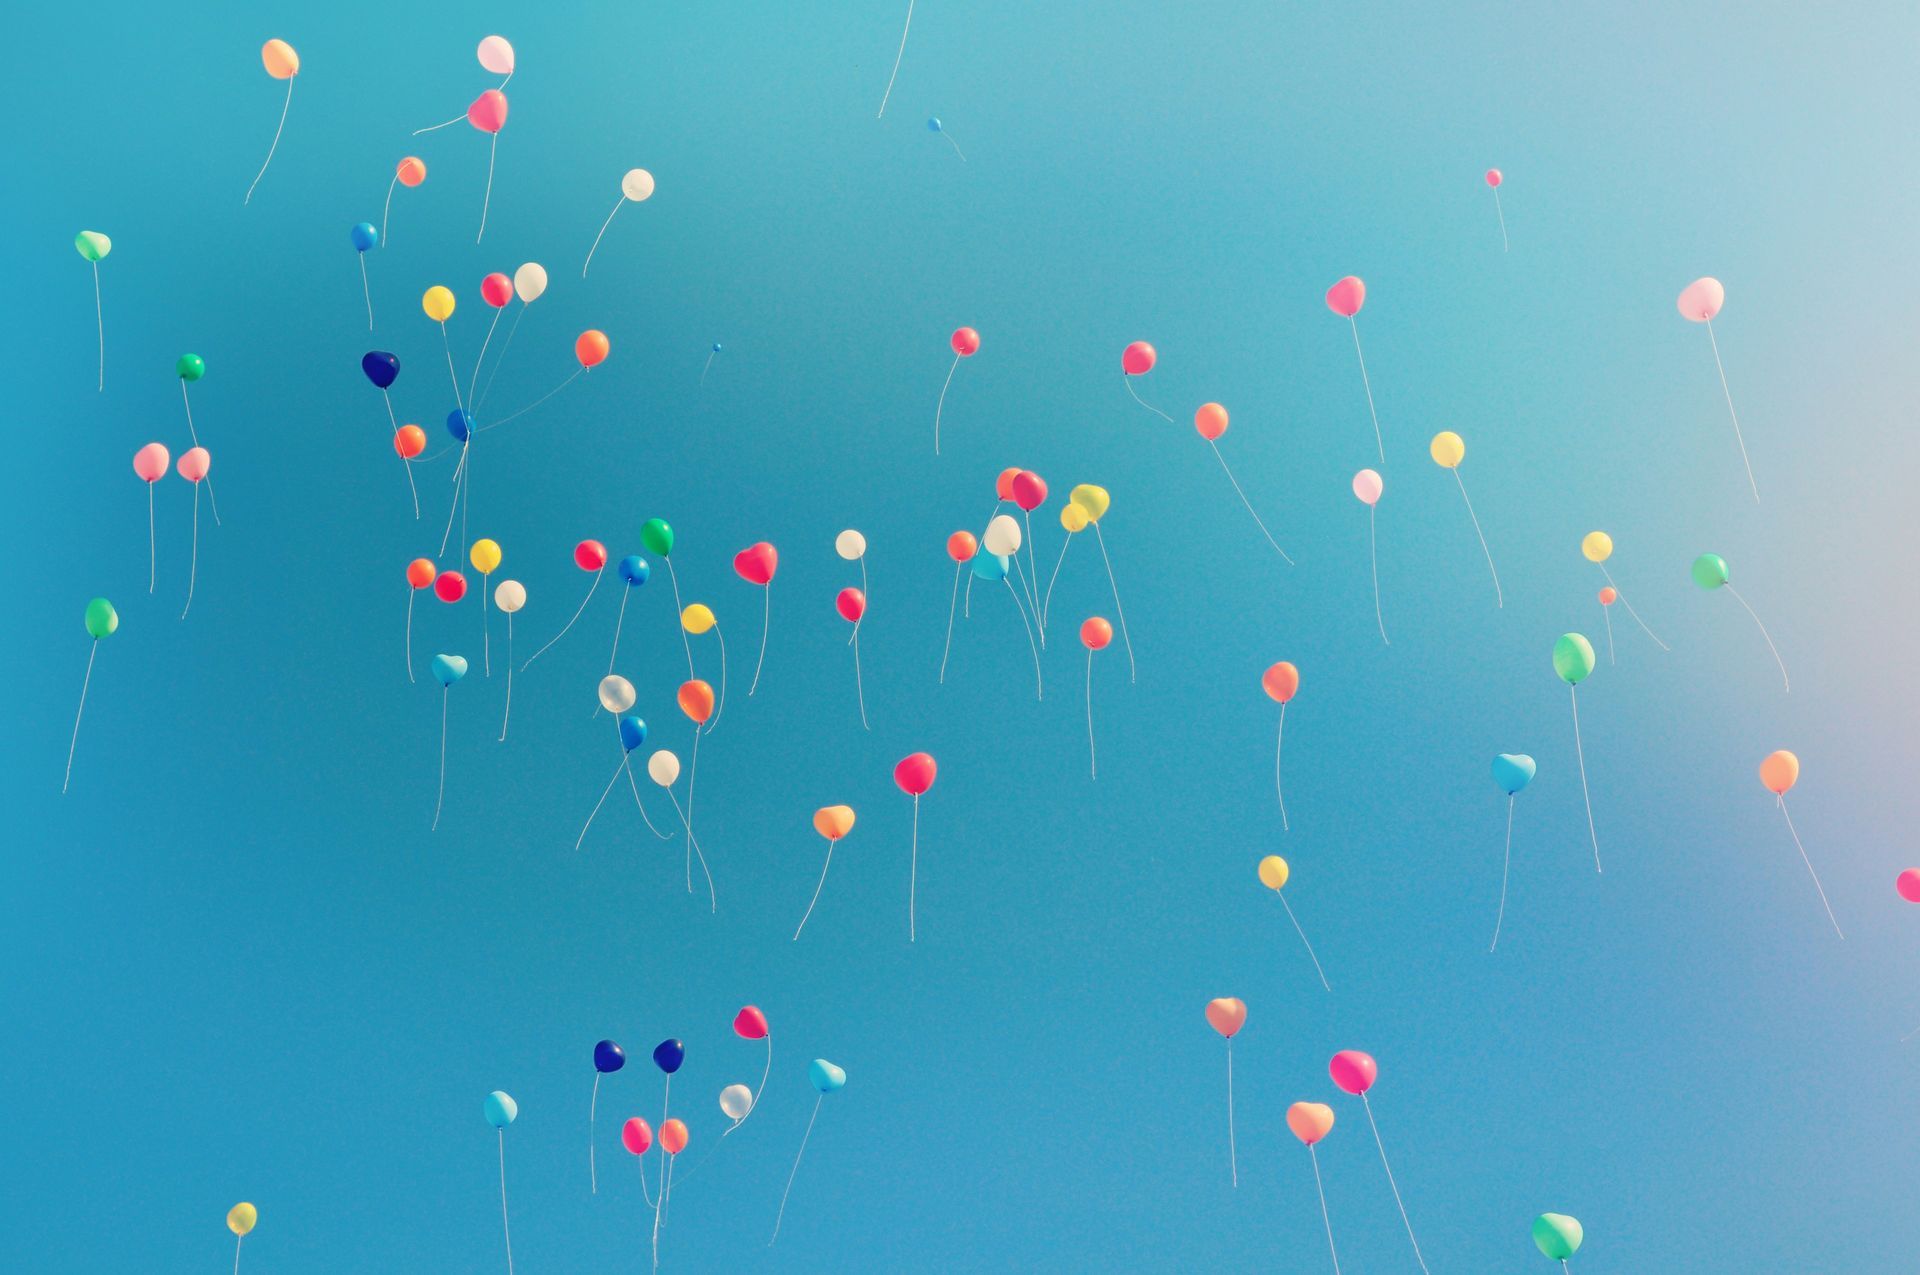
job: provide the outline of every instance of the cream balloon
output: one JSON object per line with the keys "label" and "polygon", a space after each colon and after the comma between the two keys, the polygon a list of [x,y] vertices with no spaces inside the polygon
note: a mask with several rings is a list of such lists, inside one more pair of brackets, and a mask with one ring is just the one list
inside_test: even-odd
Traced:
{"label": "cream balloon", "polygon": [[651,780],[663,788],[671,787],[676,781],[680,772],[680,761],[672,751],[662,749],[652,754],[647,763],[647,771]]}
{"label": "cream balloon", "polygon": [[987,526],[982,543],[989,553],[1001,556],[1009,556],[1018,551],[1022,542],[1020,526],[1009,514],[995,515]]}
{"label": "cream balloon", "polygon": [[732,1084],[725,1087],[719,1095],[719,1104],[724,1114],[736,1122],[743,1120],[749,1113],[753,1104],[753,1093],[745,1084]]}
{"label": "cream balloon", "polygon": [[529,262],[520,266],[515,272],[513,278],[514,289],[523,304],[529,304],[543,294],[548,284],[547,271],[537,263]]}
{"label": "cream balloon", "polygon": [[618,674],[609,674],[599,682],[598,693],[599,702],[609,713],[620,714],[633,707],[637,699],[636,690],[630,681]]}
{"label": "cream balloon", "polygon": [[835,540],[835,550],[842,559],[849,561],[856,561],[863,557],[867,549],[867,542],[862,533],[853,529],[842,530]]}
{"label": "cream balloon", "polygon": [[638,167],[627,172],[622,178],[621,189],[625,199],[635,202],[643,202],[655,192],[655,179],[649,171]]}
{"label": "cream balloon", "polygon": [[497,608],[506,614],[512,614],[523,608],[526,600],[526,590],[520,582],[513,580],[504,580],[494,589],[494,601]]}

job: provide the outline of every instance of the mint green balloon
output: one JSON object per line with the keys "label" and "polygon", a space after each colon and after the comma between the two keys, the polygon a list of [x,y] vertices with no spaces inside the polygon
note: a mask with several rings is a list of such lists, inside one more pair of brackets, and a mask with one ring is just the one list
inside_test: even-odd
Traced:
{"label": "mint green balloon", "polygon": [[1590,675],[1595,666],[1595,653],[1587,638],[1577,633],[1567,633],[1558,638],[1553,646],[1552,660],[1555,671],[1559,677],[1570,685],[1576,685]]}
{"label": "mint green balloon", "polygon": [[1579,1250],[1584,1238],[1583,1228],[1578,1220],[1570,1216],[1553,1213],[1543,1213],[1532,1223],[1532,1237],[1538,1249],[1548,1258],[1565,1262]]}
{"label": "mint green balloon", "polygon": [[675,535],[672,528],[664,519],[653,518],[646,521],[641,528],[640,536],[644,546],[650,551],[664,558],[670,555],[675,542]]}
{"label": "mint green balloon", "polygon": [[1717,554],[1707,553],[1696,558],[1691,567],[1691,574],[1694,581],[1702,589],[1713,590],[1729,583],[1730,576],[1728,567],[1724,559]]}
{"label": "mint green balloon", "polygon": [[91,262],[97,262],[105,258],[111,251],[111,239],[101,232],[83,230],[76,235],[74,242],[75,248],[83,258]]}
{"label": "mint green balloon", "polygon": [[191,353],[181,355],[176,363],[176,374],[183,381],[193,382],[201,379],[205,372],[205,361],[201,356]]}
{"label": "mint green balloon", "polygon": [[96,641],[112,634],[117,630],[118,618],[116,610],[108,600],[102,597],[95,597],[88,603],[85,613],[85,625],[89,633]]}

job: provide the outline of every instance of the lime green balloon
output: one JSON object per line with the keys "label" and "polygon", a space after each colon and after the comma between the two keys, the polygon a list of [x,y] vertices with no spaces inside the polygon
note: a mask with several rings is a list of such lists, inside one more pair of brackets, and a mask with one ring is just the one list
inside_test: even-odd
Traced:
{"label": "lime green balloon", "polygon": [[111,239],[101,232],[83,230],[76,235],[74,243],[76,249],[82,257],[91,262],[97,262],[105,258],[111,251]]}
{"label": "lime green balloon", "polygon": [[674,531],[664,519],[653,518],[646,521],[641,528],[640,535],[644,548],[664,558],[671,554],[675,541]]}
{"label": "lime green balloon", "polygon": [[116,610],[108,600],[102,597],[95,597],[88,603],[85,613],[85,625],[90,635],[97,641],[112,634],[117,630],[118,618]]}
{"label": "lime green balloon", "polygon": [[1584,1239],[1583,1228],[1578,1220],[1570,1216],[1553,1213],[1543,1213],[1532,1223],[1532,1238],[1542,1254],[1553,1260],[1566,1261],[1576,1253]]}
{"label": "lime green balloon", "polygon": [[1702,589],[1711,590],[1728,584],[1730,578],[1728,566],[1723,558],[1717,554],[1707,553],[1696,558],[1691,567],[1691,574],[1694,581]]}
{"label": "lime green balloon", "polygon": [[181,355],[176,363],[176,375],[184,381],[193,382],[201,379],[205,372],[205,361],[201,356],[191,353]]}
{"label": "lime green balloon", "polygon": [[1552,653],[1553,666],[1558,676],[1570,685],[1576,685],[1590,675],[1595,666],[1595,653],[1587,638],[1577,633],[1567,633],[1556,639]]}

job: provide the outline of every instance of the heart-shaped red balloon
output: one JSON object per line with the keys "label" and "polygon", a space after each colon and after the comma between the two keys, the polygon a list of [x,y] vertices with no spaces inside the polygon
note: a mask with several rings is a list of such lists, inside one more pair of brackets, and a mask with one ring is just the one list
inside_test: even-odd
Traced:
{"label": "heart-shaped red balloon", "polygon": [[777,569],[777,551],[771,543],[758,542],[739,552],[733,559],[733,565],[737,574],[752,584],[764,586],[769,584]]}
{"label": "heart-shaped red balloon", "polygon": [[737,1035],[745,1039],[755,1040],[767,1038],[770,1028],[764,1013],[756,1006],[749,1005],[742,1008],[733,1020],[733,1028]]}

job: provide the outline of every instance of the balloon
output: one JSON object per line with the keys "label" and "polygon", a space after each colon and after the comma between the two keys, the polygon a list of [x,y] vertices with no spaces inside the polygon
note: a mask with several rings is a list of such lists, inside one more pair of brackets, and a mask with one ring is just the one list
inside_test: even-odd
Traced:
{"label": "balloon", "polygon": [[1363,1052],[1349,1050],[1336,1053],[1330,1061],[1329,1070],[1334,1083],[1348,1094],[1361,1095],[1373,1086],[1377,1077],[1377,1064],[1371,1056]]}
{"label": "balloon", "polygon": [[243,1202],[235,1205],[229,1212],[226,1220],[229,1228],[236,1236],[245,1237],[257,1224],[257,1209],[252,1203]]}
{"label": "balloon", "polygon": [[433,581],[436,575],[436,568],[430,559],[418,558],[409,563],[406,569],[406,574],[409,585],[416,590],[428,587]]}
{"label": "balloon", "polygon": [[630,1153],[637,1156],[642,1155],[651,1147],[653,1140],[653,1130],[643,1118],[633,1117],[623,1123],[621,1137],[624,1148]]}
{"label": "balloon", "polygon": [[481,285],[482,300],[489,306],[497,309],[505,307],[511,300],[514,294],[512,281],[505,273],[493,272],[484,276]]}
{"label": "balloon", "polygon": [[744,1119],[751,1110],[753,1099],[752,1091],[745,1084],[734,1084],[726,1086],[719,1094],[719,1104],[724,1114],[737,1122]]}
{"label": "balloon", "polygon": [[477,130],[496,135],[505,126],[508,110],[508,102],[504,93],[496,89],[491,89],[482,93],[468,108],[466,114],[469,123]]}
{"label": "balloon", "polygon": [[1325,297],[1328,307],[1339,316],[1353,318],[1364,305],[1366,290],[1364,282],[1356,276],[1348,276],[1341,279],[1328,289]]}
{"label": "balloon", "polygon": [[1224,1037],[1231,1038],[1244,1026],[1247,1014],[1245,1003],[1237,998],[1217,998],[1208,1002],[1205,1011],[1206,1019],[1215,1031]]}
{"label": "balloon", "polygon": [[514,273],[513,284],[516,293],[524,304],[529,304],[543,294],[547,287],[548,277],[544,268],[537,263],[529,262],[521,265]]}
{"label": "balloon", "polygon": [[601,1040],[593,1047],[593,1061],[596,1071],[602,1073],[616,1072],[625,1066],[626,1058],[621,1046],[611,1040]]}
{"label": "balloon", "polygon": [[683,1151],[688,1144],[689,1132],[684,1122],[676,1118],[671,1118],[663,1122],[660,1133],[660,1142],[663,1149],[668,1155],[676,1155]]}
{"label": "balloon", "polygon": [[1691,577],[1701,589],[1712,590],[1727,584],[1730,578],[1729,569],[1724,559],[1717,554],[1707,553],[1699,556],[1691,565]]}
{"label": "balloon", "polygon": [[393,445],[396,452],[403,459],[410,460],[418,456],[424,451],[427,440],[425,431],[415,424],[408,424],[399,428],[394,434]]}
{"label": "balloon", "polygon": [[181,455],[176,462],[176,469],[183,478],[196,483],[205,478],[210,468],[210,453],[203,447],[196,446]]}
{"label": "balloon", "polygon": [[1036,473],[1024,470],[1016,475],[1011,485],[1011,490],[1014,501],[1024,512],[1030,512],[1045,502],[1048,494],[1047,483]]}
{"label": "balloon", "polygon": [[1618,598],[1617,590],[1611,586],[1604,586],[1598,593],[1598,599],[1603,606],[1611,606]]}
{"label": "balloon", "polygon": [[1011,555],[1018,551],[1022,542],[1020,524],[1008,514],[1000,514],[993,517],[987,527],[981,542],[990,554]]}
{"label": "balloon", "polygon": [[1493,168],[1486,171],[1485,180],[1489,187],[1497,188],[1502,184],[1503,176],[1500,169]]}
{"label": "balloon", "polygon": [[930,117],[927,122],[927,126],[929,131],[937,133],[941,131],[941,121],[936,117]]}
{"label": "balloon", "polygon": [[501,549],[497,542],[487,538],[483,538],[474,542],[470,550],[470,562],[482,575],[489,575],[500,566],[503,557]]}
{"label": "balloon", "polygon": [[840,591],[836,598],[836,608],[841,616],[847,621],[857,623],[862,619],[866,605],[866,597],[860,589],[848,587]]}
{"label": "balloon", "polygon": [[604,333],[595,329],[589,329],[581,333],[575,341],[575,356],[583,368],[592,368],[605,361],[610,351],[610,341]]}
{"label": "balloon", "polygon": [[685,1055],[685,1046],[679,1039],[669,1038],[660,1042],[654,1050],[652,1055],[655,1065],[664,1073],[670,1075],[678,1071],[683,1063]]}
{"label": "balloon", "polygon": [[175,369],[178,379],[189,382],[198,382],[205,374],[205,361],[201,356],[191,353],[181,355],[177,360]]}
{"label": "balloon", "polygon": [[767,1038],[770,1031],[767,1019],[762,1011],[755,1006],[749,1005],[742,1008],[733,1020],[733,1029],[737,1035],[744,1039],[755,1040]]}
{"label": "balloon", "polygon": [[717,354],[722,351],[723,348],[720,342],[714,342],[711,347],[711,351],[713,354]]}
{"label": "balloon", "polygon": [[978,541],[969,531],[961,530],[953,533],[947,538],[946,549],[949,556],[958,564],[971,560],[978,550]]}
{"label": "balloon", "polygon": [[1277,892],[1284,888],[1290,876],[1290,867],[1282,857],[1274,855],[1262,857],[1257,866],[1258,877],[1264,886]]}
{"label": "balloon", "polygon": [[1282,661],[1272,665],[1262,674],[1261,683],[1264,691],[1273,700],[1282,704],[1288,703],[1298,691],[1300,677],[1297,668],[1289,662]]}
{"label": "balloon", "polygon": [[676,697],[678,705],[684,714],[696,724],[705,724],[711,716],[715,705],[714,691],[710,684],[702,680],[695,679],[682,683]]}
{"label": "balloon", "polygon": [[623,197],[627,200],[635,202],[643,202],[655,192],[655,180],[650,172],[644,169],[636,168],[628,171],[621,180],[621,189]]}
{"label": "balloon", "polygon": [[364,375],[376,388],[387,389],[396,381],[401,367],[396,356],[388,351],[370,351],[363,356],[361,365]]}
{"label": "balloon", "polygon": [[1542,1213],[1532,1224],[1532,1239],[1542,1254],[1550,1259],[1565,1262],[1575,1254],[1583,1242],[1584,1234],[1581,1224],[1574,1217],[1552,1213]]}
{"label": "balloon", "polygon": [[836,552],[843,560],[856,561],[863,557],[867,549],[866,538],[857,530],[847,529],[837,535],[834,543]]}
{"label": "balloon", "polygon": [[504,613],[511,615],[524,607],[526,599],[526,590],[520,582],[513,580],[505,580],[495,587],[494,594],[495,606]]}
{"label": "balloon", "polygon": [[483,1108],[486,1120],[496,1128],[503,1128],[512,1123],[517,1117],[518,1111],[517,1104],[511,1096],[502,1091],[493,1091],[485,1099]]}
{"label": "balloon", "polygon": [[628,555],[622,559],[618,565],[618,572],[623,581],[631,588],[646,584],[650,578],[650,565],[647,560],[637,555]]}
{"label": "balloon", "polygon": [[902,759],[894,768],[894,780],[904,793],[916,797],[924,794],[932,787],[937,776],[937,763],[929,753],[916,752]]}
{"label": "balloon", "polygon": [[480,41],[477,50],[477,58],[482,68],[493,74],[509,76],[514,72],[515,56],[513,48],[505,38],[497,35],[489,35]]}
{"label": "balloon", "polygon": [[711,609],[703,604],[696,603],[686,607],[681,614],[682,627],[690,634],[701,635],[712,629],[717,621]]}
{"label": "balloon", "polygon": [[769,585],[777,569],[778,557],[776,548],[768,542],[757,542],[735,555],[733,562],[734,569],[739,576],[750,583],[764,587]]}
{"label": "balloon", "polygon": [[1576,633],[1566,633],[1556,640],[1552,652],[1553,666],[1557,675],[1570,685],[1576,685],[1590,675],[1595,665],[1595,654],[1589,642],[1583,635]]}
{"label": "balloon", "polygon": [[1724,304],[1725,296],[1723,284],[1711,277],[1703,277],[1689,284],[1680,294],[1677,300],[1677,308],[1683,317],[1694,322],[1707,322],[1717,316]]}
{"label": "balloon", "polygon": [[989,582],[996,582],[1005,578],[1011,570],[1011,563],[1008,556],[988,553],[976,555],[971,562],[971,570],[976,577]]}
{"label": "balloon", "polygon": [[1363,469],[1355,474],[1351,484],[1354,495],[1364,503],[1370,506],[1376,505],[1383,492],[1383,480],[1380,474],[1371,469]]}
{"label": "balloon", "polygon": [[350,241],[356,250],[363,253],[377,246],[378,240],[378,230],[371,223],[363,222],[355,225],[350,229]]}
{"label": "balloon", "polygon": [[430,664],[434,677],[445,687],[449,687],[465,676],[469,665],[465,658],[456,655],[436,654]]}
{"label": "balloon", "polygon": [[1464,440],[1456,433],[1449,431],[1442,431],[1434,436],[1430,443],[1430,454],[1435,463],[1443,468],[1454,469],[1463,461],[1465,450]]}
{"label": "balloon", "polygon": [[573,552],[573,556],[577,567],[584,571],[597,571],[603,568],[608,557],[606,547],[597,540],[587,539],[577,543]]}
{"label": "balloon", "polygon": [[443,323],[452,315],[456,307],[456,300],[452,291],[443,285],[434,285],[424,292],[421,303],[423,310],[431,320]]}
{"label": "balloon", "polygon": [[446,430],[456,442],[465,443],[471,438],[474,431],[473,417],[462,409],[455,409],[446,417]]}
{"label": "balloon", "polygon": [[599,702],[609,713],[618,714],[623,713],[635,704],[637,697],[636,690],[629,680],[617,674],[609,674],[601,679],[597,691]]}
{"label": "balloon", "polygon": [[1296,1102],[1289,1107],[1286,1113],[1286,1119],[1289,1129],[1303,1143],[1310,1146],[1323,1139],[1329,1133],[1335,1122],[1335,1114],[1327,1104]]}
{"label": "balloon", "polygon": [[1112,625],[1102,617],[1094,616],[1085,620],[1081,626],[1079,636],[1084,646],[1091,651],[1105,649],[1109,644],[1113,635]]}
{"label": "balloon", "polygon": [[1611,556],[1613,549],[1613,541],[1607,533],[1600,531],[1594,531],[1587,534],[1581,541],[1581,551],[1588,560],[1597,563],[1602,563]]}
{"label": "balloon", "polygon": [[1495,756],[1492,762],[1492,775],[1495,783],[1508,795],[1516,794],[1527,786],[1535,776],[1537,767],[1533,758],[1527,755],[1502,753]]}
{"label": "balloon", "polygon": [[650,518],[641,526],[640,535],[644,546],[650,551],[664,557],[670,556],[675,543],[675,532],[665,520],[658,518]]}
{"label": "balloon", "polygon": [[[978,332],[970,327],[960,327],[953,332],[950,338],[950,346],[959,357],[969,357],[979,350],[981,342]],[[931,124],[937,125],[937,121],[932,121]]]}
{"label": "balloon", "polygon": [[88,261],[97,262],[105,258],[111,251],[111,239],[101,232],[83,230],[76,235],[74,242],[76,250]]}
{"label": "balloon", "polygon": [[1017,467],[1011,467],[1001,470],[996,477],[996,498],[1000,501],[1009,501],[1013,500],[1012,486],[1013,480],[1023,471]]}
{"label": "balloon", "polygon": [[1070,534],[1078,533],[1088,525],[1090,520],[1086,510],[1079,505],[1069,502],[1062,506],[1059,517],[1062,527]]}
{"label": "balloon", "polygon": [[844,1087],[846,1080],[846,1074],[843,1069],[823,1059],[816,1058],[809,1064],[809,1077],[814,1086],[822,1093],[829,1093]]}
{"label": "balloon", "polygon": [[437,596],[442,602],[453,603],[460,601],[466,593],[467,583],[462,573],[454,570],[440,572],[432,581]]}
{"label": "balloon", "polygon": [[299,57],[293,48],[283,40],[276,38],[264,42],[261,51],[261,60],[266,71],[273,79],[284,80],[293,78],[299,71]]}
{"label": "balloon", "polygon": [[1798,778],[1800,766],[1796,754],[1786,750],[1777,750],[1763,759],[1758,769],[1761,781],[1766,788],[1777,795],[1782,795],[1794,786]]}
{"label": "balloon", "polygon": [[1227,409],[1217,402],[1209,402],[1204,404],[1196,411],[1194,421],[1196,429],[1200,436],[1210,441],[1216,440],[1227,432],[1229,420]]}
{"label": "balloon", "polygon": [[1151,370],[1157,360],[1157,353],[1152,345],[1144,341],[1136,341],[1126,346],[1123,351],[1122,361],[1124,374],[1130,376],[1141,375]]}
{"label": "balloon", "polygon": [[830,841],[836,841],[849,833],[856,820],[856,813],[850,806],[839,805],[819,808],[813,815],[813,825],[817,833]]}
{"label": "balloon", "polygon": [[659,750],[651,755],[647,764],[647,769],[650,779],[661,787],[671,787],[680,773],[680,766],[677,756],[669,750]]}
{"label": "balloon", "polygon": [[629,753],[636,750],[643,745],[647,737],[647,728],[643,720],[636,715],[626,714],[619,717],[619,732],[623,750]]}
{"label": "balloon", "polygon": [[401,185],[413,189],[423,183],[427,175],[427,167],[424,161],[418,157],[408,156],[401,160],[396,169],[396,178]]}
{"label": "balloon", "polygon": [[117,612],[106,598],[97,597],[90,600],[84,612],[84,622],[87,631],[93,639],[99,640],[111,635],[117,630],[118,622]]}
{"label": "balloon", "polygon": [[165,476],[171,460],[168,450],[159,442],[152,442],[143,446],[136,452],[132,466],[138,477],[150,484]]}
{"label": "balloon", "polygon": [[1896,889],[1901,898],[1911,903],[1920,903],[1920,869],[1910,868],[1901,872],[1896,879]]}

